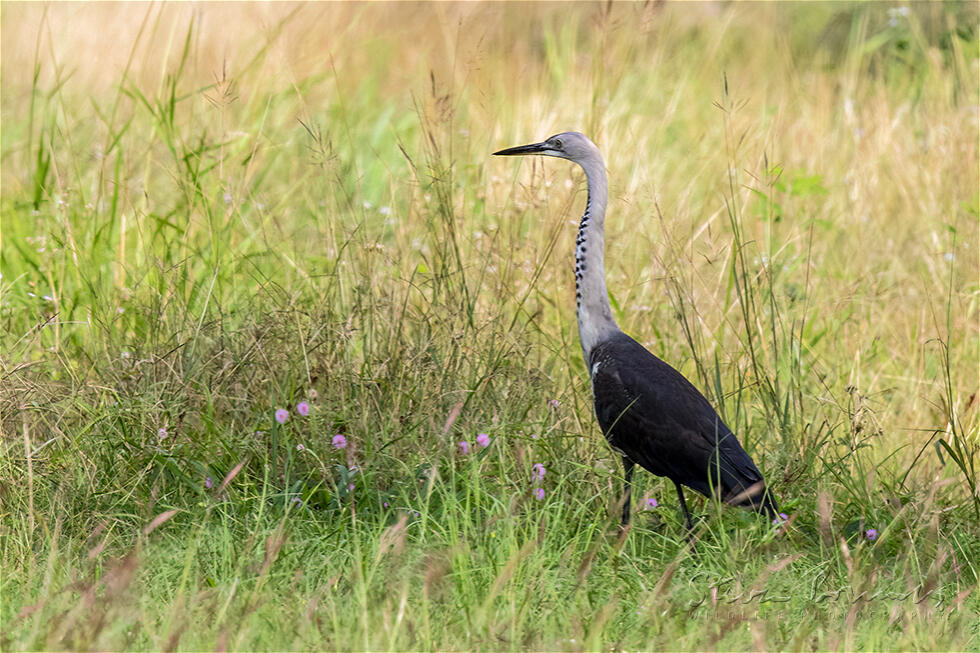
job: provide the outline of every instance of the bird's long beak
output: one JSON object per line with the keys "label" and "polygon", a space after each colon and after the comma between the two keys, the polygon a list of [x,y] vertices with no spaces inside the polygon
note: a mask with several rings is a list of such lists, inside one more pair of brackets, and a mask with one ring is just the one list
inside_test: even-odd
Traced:
{"label": "bird's long beak", "polygon": [[547,149],[545,142],[537,143],[519,146],[509,148],[495,152],[494,155],[508,156],[519,155],[540,154],[544,153]]}

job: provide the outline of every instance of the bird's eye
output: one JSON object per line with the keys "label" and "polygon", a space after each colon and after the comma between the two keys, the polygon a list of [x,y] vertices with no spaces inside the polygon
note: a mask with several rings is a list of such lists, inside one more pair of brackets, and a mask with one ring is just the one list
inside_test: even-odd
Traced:
{"label": "bird's eye", "polygon": [[562,141],[559,139],[557,139],[553,141],[554,146],[558,149],[562,149]]}

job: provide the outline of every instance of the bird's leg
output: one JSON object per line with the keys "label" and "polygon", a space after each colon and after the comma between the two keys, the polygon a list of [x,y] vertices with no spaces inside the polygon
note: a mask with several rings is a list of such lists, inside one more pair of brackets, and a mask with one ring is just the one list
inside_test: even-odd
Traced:
{"label": "bird's leg", "polygon": [[623,506],[622,517],[622,528],[628,526],[630,522],[632,484],[632,477],[634,470],[635,463],[627,457],[623,456],[622,461],[625,473]]}
{"label": "bird's leg", "polygon": [[680,505],[684,515],[687,532],[687,536],[690,543],[693,545],[693,526],[690,514],[688,510],[681,485],[675,481],[675,485]]}

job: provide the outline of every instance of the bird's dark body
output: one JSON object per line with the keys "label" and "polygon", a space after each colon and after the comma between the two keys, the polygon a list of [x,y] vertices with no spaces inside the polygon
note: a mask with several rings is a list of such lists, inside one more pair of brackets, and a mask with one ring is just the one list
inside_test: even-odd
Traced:
{"label": "bird's dark body", "polygon": [[681,373],[649,352],[632,338],[620,332],[596,345],[590,353],[589,362],[597,420],[609,444],[623,456],[629,474],[633,462],[655,474],[691,488],[706,496],[716,496],[730,503],[777,515],[778,508],[765,486],[762,475],[736,438],[707,400]]}

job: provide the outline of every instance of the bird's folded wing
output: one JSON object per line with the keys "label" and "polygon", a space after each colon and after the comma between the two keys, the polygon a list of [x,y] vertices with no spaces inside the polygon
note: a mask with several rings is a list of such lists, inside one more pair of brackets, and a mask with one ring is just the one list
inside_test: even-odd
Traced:
{"label": "bird's folded wing", "polygon": [[604,433],[614,447],[653,473],[669,477],[705,494],[712,493],[708,472],[713,467],[716,473],[711,474],[723,495],[744,490],[761,481],[761,473],[706,398],[681,374],[633,341],[602,343],[592,358],[596,363],[592,379],[597,418]]}

